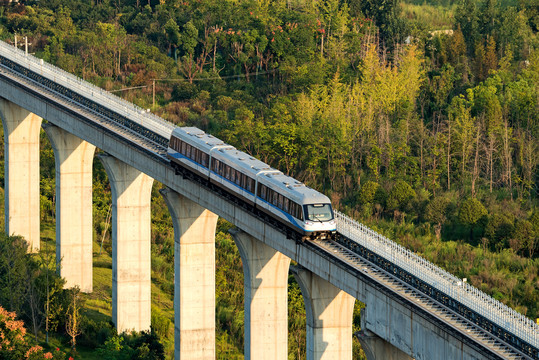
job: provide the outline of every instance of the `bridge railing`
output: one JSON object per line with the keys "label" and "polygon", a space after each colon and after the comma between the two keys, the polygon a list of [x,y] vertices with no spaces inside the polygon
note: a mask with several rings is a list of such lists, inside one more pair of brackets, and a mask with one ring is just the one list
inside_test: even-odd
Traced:
{"label": "bridge railing", "polygon": [[399,267],[458,301],[472,310],[511,332],[534,347],[539,347],[539,326],[528,318],[474,287],[405,248],[339,212],[335,211],[338,232],[388,260]]}
{"label": "bridge railing", "polygon": [[12,46],[5,42],[0,41],[0,51],[3,56],[34,72],[70,89],[102,106],[115,112],[166,138],[170,138],[174,125],[138,106],[98,87],[80,78],[44,61],[34,56]]}

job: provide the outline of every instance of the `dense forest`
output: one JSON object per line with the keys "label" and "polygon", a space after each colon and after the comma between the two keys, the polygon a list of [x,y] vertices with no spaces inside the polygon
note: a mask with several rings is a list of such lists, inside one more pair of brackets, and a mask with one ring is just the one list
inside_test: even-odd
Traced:
{"label": "dense forest", "polygon": [[[192,125],[200,127],[330,196],[334,207],[404,245],[531,318],[539,318],[539,5],[537,0],[433,0],[429,1],[365,0],[294,0],[280,1],[224,0],[94,0],[51,0],[10,2],[0,0],[0,39],[12,43],[27,36],[32,53],[153,112],[178,125]],[[86,296],[87,318],[81,336],[89,348],[99,347],[112,358],[122,358],[121,351],[146,351],[157,336],[170,355],[173,328],[170,324],[173,283],[173,246],[171,222],[155,187],[152,232],[152,278],[155,284],[153,326],[155,331],[142,340],[117,337],[107,322],[106,288]],[[220,221],[217,238],[217,290],[218,358],[241,358],[243,344],[242,279],[237,251],[226,230],[229,225]],[[110,187],[99,161],[94,162],[95,272],[101,276],[110,270]],[[45,136],[42,140],[42,216],[45,238],[54,239],[54,158]],[[290,320],[290,359],[305,358],[305,319],[300,290],[291,277],[289,296]],[[0,297],[0,304],[12,311],[19,310],[28,328],[32,318],[28,303],[16,309]]]}

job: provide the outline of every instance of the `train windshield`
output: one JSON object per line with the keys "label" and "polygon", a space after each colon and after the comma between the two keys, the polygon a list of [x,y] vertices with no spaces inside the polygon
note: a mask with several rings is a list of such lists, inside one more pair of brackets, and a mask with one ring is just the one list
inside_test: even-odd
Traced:
{"label": "train windshield", "polygon": [[306,212],[306,220],[315,221],[328,221],[333,220],[333,212],[330,204],[314,204],[305,206]]}

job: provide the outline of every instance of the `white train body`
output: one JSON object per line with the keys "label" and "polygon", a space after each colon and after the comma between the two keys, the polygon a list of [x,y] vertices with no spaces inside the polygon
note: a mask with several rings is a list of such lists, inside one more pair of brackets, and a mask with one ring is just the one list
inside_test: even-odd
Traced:
{"label": "white train body", "polygon": [[240,151],[233,147],[195,127],[183,127],[174,129],[169,143],[168,156],[172,165],[180,172],[187,170],[240,199],[282,223],[287,227],[306,237],[315,238],[327,238],[337,230],[329,198],[326,196],[245,153]]}

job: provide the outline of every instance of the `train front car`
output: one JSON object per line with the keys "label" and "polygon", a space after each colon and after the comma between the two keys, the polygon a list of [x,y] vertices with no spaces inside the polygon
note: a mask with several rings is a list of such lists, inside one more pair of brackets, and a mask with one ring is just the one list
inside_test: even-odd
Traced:
{"label": "train front car", "polygon": [[315,190],[304,185],[295,189],[303,194],[302,204],[304,221],[303,219],[304,239],[330,239],[336,232],[336,224],[332,207],[329,198]]}
{"label": "train front car", "polygon": [[304,240],[311,239],[327,239],[336,233],[336,225],[330,201],[328,197],[298,181],[274,169],[267,171],[261,171],[257,177],[257,208],[272,214],[274,216],[278,216]]}

